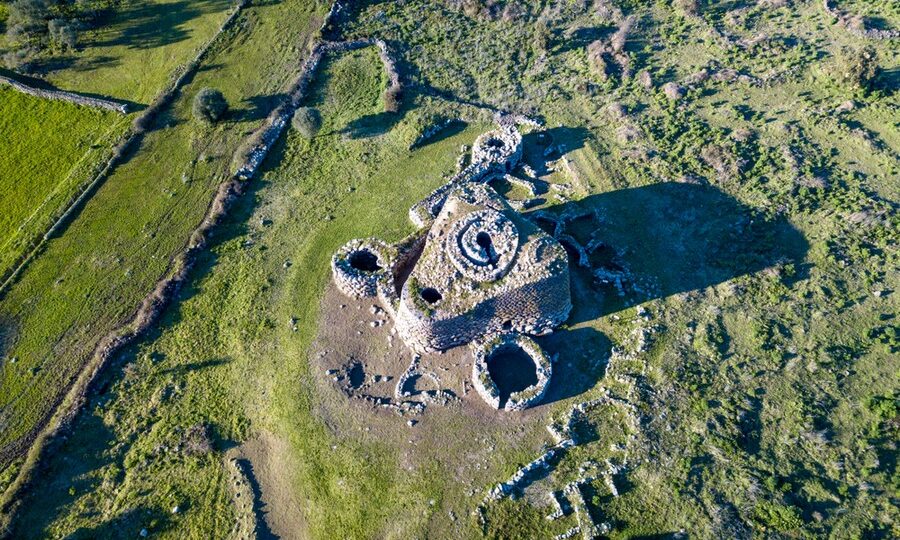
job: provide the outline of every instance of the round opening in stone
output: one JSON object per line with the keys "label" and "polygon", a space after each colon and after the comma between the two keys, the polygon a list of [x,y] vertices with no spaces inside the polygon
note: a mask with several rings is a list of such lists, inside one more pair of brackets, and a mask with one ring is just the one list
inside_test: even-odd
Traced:
{"label": "round opening in stone", "polygon": [[538,383],[535,361],[518,346],[504,346],[495,350],[487,359],[488,373],[499,391],[500,405],[501,410],[505,406],[511,394],[524,390]]}
{"label": "round opening in stone", "polygon": [[485,142],[486,146],[494,148],[502,148],[504,145],[503,141],[499,139],[495,138],[490,138]]}
{"label": "round opening in stone", "polygon": [[424,300],[430,304],[433,304],[437,302],[442,299],[442,295],[434,288],[429,287],[421,290],[421,296]]}
{"label": "round opening in stone", "polygon": [[378,257],[373,253],[365,248],[350,254],[349,259],[349,263],[352,268],[365,272],[374,272],[380,270],[381,268]]}

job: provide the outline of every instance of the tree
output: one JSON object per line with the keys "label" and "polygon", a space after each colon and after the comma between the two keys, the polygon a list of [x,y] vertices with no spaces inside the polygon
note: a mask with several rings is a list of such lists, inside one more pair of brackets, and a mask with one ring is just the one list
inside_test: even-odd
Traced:
{"label": "tree", "polygon": [[48,24],[48,28],[51,44],[56,48],[60,50],[74,50],[77,43],[77,31],[75,25],[63,19],[51,19]]}
{"label": "tree", "polygon": [[292,121],[292,125],[303,136],[308,139],[314,138],[321,128],[322,121],[320,113],[317,109],[309,107],[300,107],[295,111]]}
{"label": "tree", "polygon": [[201,121],[212,124],[222,119],[228,108],[228,104],[222,93],[218,90],[211,88],[203,88],[195,97],[193,104],[193,114],[195,118]]}
{"label": "tree", "polygon": [[7,20],[7,39],[13,44],[36,44],[47,31],[47,20],[50,16],[49,6],[45,0],[15,0],[9,4],[9,12]]}

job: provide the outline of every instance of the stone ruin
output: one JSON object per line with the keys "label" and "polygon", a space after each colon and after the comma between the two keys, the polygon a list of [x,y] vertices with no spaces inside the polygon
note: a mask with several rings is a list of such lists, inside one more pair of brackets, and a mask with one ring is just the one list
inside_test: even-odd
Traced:
{"label": "stone ruin", "polygon": [[[561,244],[511,207],[488,183],[506,175],[519,165],[522,157],[522,137],[515,124],[501,122],[500,128],[481,135],[473,145],[470,165],[409,210],[410,219],[420,230],[405,241],[393,246],[376,239],[351,240],[334,254],[332,261],[333,278],[340,292],[354,298],[377,298],[394,321],[397,333],[414,353],[438,352],[469,343],[473,353],[473,385],[481,397],[493,407],[519,411],[542,400],[552,373],[551,360],[528,335],[544,335],[566,320],[572,307],[569,283],[569,257]],[[536,382],[502,400],[488,365],[496,357],[514,352],[525,355],[534,365]]]}

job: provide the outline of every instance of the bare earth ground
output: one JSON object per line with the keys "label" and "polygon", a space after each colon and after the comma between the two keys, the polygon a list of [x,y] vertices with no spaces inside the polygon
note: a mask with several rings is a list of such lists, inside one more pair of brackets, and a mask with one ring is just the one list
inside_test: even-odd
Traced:
{"label": "bare earth ground", "polygon": [[285,461],[289,459],[290,453],[285,442],[267,431],[263,430],[237,448],[236,457],[249,461],[250,482],[254,488],[255,507],[258,521],[262,518],[262,523],[257,523],[257,535],[260,539],[277,538],[288,540],[300,539],[307,537],[301,508],[291,491],[290,474],[291,467]]}

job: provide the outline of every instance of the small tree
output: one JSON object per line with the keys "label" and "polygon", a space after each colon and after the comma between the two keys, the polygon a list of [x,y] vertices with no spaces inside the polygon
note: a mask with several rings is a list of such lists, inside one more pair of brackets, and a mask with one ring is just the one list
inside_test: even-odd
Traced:
{"label": "small tree", "polygon": [[228,104],[222,93],[218,90],[210,88],[203,88],[195,97],[193,104],[193,114],[195,118],[201,121],[212,124],[222,119],[228,109]]}
{"label": "small tree", "polygon": [[62,19],[53,19],[48,22],[48,28],[51,44],[56,48],[60,50],[74,50],[77,43],[77,30],[75,24]]}
{"label": "small tree", "polygon": [[293,127],[303,136],[308,139],[314,138],[321,128],[322,122],[321,115],[317,109],[309,107],[302,107],[297,109],[293,116],[292,123]]}
{"label": "small tree", "polygon": [[676,5],[685,15],[694,16],[698,15],[699,11],[699,4],[697,0],[675,0]]}

